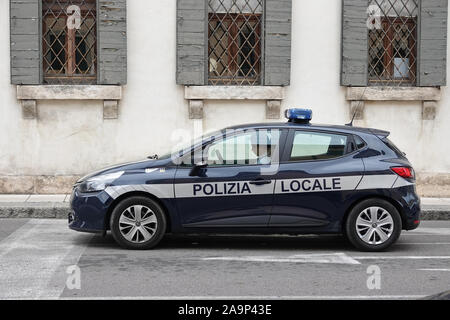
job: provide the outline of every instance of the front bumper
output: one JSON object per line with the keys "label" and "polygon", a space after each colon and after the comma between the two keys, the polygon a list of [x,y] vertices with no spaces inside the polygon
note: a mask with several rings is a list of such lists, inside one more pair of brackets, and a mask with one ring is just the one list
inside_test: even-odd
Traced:
{"label": "front bumper", "polygon": [[95,233],[101,233],[108,229],[106,221],[109,206],[113,200],[106,192],[102,191],[101,192],[89,193],[84,194],[79,192],[77,186],[73,190],[70,201],[71,211],[68,217],[69,228],[77,231]]}

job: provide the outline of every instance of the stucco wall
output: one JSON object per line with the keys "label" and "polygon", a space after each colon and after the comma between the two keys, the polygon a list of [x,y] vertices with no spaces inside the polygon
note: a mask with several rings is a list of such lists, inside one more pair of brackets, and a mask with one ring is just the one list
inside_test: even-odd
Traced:
{"label": "stucco wall", "polygon": [[[188,120],[188,104],[184,97],[184,88],[175,84],[175,71],[176,1],[148,1],[128,0],[128,84],[124,89],[124,97],[120,104],[120,114],[118,120],[102,120],[102,101],[38,101],[38,120],[24,120],[21,115],[21,107],[15,96],[15,87],[10,84],[9,55],[9,1],[0,1],[0,62],[0,117],[0,176],[77,176],[109,164],[142,158],[151,154],[168,152],[177,141],[171,138],[193,134],[195,126],[202,127],[207,131],[235,124],[265,121],[265,101],[206,101],[204,120]],[[349,121],[349,105],[345,98],[345,89],[339,86],[340,60],[341,1],[316,0],[312,1],[293,1],[292,77],[290,87],[286,88],[286,98],[282,104],[282,109],[301,106],[313,108],[315,123],[343,124]],[[448,90],[445,86],[442,90],[442,99],[439,104],[435,121],[422,121],[422,106],[420,102],[372,102],[366,104],[365,119],[355,124],[383,129],[393,132],[391,138],[406,153],[418,172],[435,174],[440,173],[450,173],[450,111]]]}

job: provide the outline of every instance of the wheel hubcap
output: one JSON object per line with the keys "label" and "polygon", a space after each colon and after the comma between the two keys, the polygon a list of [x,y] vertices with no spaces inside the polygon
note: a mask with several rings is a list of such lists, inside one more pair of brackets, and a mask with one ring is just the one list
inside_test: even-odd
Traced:
{"label": "wheel hubcap", "polygon": [[377,245],[382,244],[388,240],[391,236],[394,230],[394,222],[390,213],[386,210],[380,207],[370,207],[363,210],[358,216],[356,222],[356,230],[359,237],[366,243],[373,245]]}
{"label": "wheel hubcap", "polygon": [[135,205],[129,207],[123,211],[119,219],[119,229],[124,238],[128,241],[135,243],[141,243],[149,241],[154,235],[157,229],[157,220],[155,215],[153,211],[149,208],[145,206],[139,205]]}

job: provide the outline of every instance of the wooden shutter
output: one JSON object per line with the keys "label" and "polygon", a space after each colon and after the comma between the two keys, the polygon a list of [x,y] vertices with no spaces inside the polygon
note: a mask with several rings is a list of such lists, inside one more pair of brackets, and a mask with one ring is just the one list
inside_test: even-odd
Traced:
{"label": "wooden shutter", "polygon": [[207,0],[177,0],[177,56],[176,83],[182,85],[206,85],[207,45]]}
{"label": "wooden shutter", "polygon": [[126,0],[97,0],[97,6],[98,17],[97,21],[98,25],[98,83],[102,85],[125,85],[127,82],[127,33],[126,10]]}
{"label": "wooden shutter", "polygon": [[448,0],[422,0],[420,9],[419,38],[419,56],[418,71],[419,75],[418,82],[419,86],[446,86],[446,80],[447,36]]}
{"label": "wooden shutter", "polygon": [[342,15],[341,70],[341,86],[367,86],[368,82],[368,30],[367,25],[368,13],[367,15],[368,4],[368,0],[342,0]]}
{"label": "wooden shutter", "polygon": [[10,0],[10,44],[11,66],[11,84],[35,85],[41,83],[40,35],[41,28],[39,23],[40,9],[40,0]]}
{"label": "wooden shutter", "polygon": [[266,0],[265,13],[265,23],[264,21],[265,32],[264,43],[265,41],[264,64],[264,84],[268,86],[286,86],[290,84],[291,62],[291,39],[292,17],[292,0]]}

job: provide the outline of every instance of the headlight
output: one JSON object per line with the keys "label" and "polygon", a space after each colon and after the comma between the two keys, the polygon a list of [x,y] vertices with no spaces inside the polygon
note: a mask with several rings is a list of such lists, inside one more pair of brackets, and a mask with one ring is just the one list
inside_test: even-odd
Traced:
{"label": "headlight", "polygon": [[85,193],[101,191],[105,190],[109,185],[124,174],[124,171],[118,171],[120,172],[116,172],[99,176],[93,177],[87,180],[80,184],[79,188],[80,192]]}

